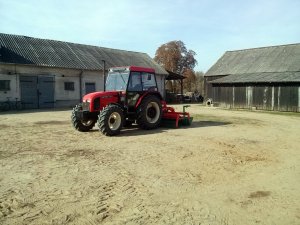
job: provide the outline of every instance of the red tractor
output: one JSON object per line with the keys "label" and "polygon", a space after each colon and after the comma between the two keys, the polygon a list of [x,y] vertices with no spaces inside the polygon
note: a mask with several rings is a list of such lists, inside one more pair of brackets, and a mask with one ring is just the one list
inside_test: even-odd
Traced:
{"label": "red tractor", "polygon": [[174,119],[178,120],[187,114],[177,113],[171,107],[167,107],[158,89],[154,69],[132,66],[127,67],[116,67],[110,69],[106,80],[105,91],[91,93],[84,96],[83,98],[83,102],[79,104],[73,109],[71,118],[74,128],[79,131],[86,132],[93,128],[96,122],[101,132],[105,135],[110,136],[119,134],[123,126],[129,126],[133,123],[137,123],[140,128],[145,129],[153,129],[159,127],[163,116],[167,119]]}

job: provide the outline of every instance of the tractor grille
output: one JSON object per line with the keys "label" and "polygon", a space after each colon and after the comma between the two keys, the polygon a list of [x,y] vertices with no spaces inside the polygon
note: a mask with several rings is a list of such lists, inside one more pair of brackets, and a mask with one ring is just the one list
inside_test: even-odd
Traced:
{"label": "tractor grille", "polygon": [[95,98],[93,102],[94,104],[94,110],[96,110],[96,111],[100,110],[100,98]]}
{"label": "tractor grille", "polygon": [[82,110],[85,111],[89,111],[90,109],[90,103],[88,102],[83,102],[82,105]]}

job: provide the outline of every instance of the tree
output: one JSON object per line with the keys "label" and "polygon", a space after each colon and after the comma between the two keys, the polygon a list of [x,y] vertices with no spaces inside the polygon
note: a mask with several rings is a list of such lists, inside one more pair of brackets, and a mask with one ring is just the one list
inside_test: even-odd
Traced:
{"label": "tree", "polygon": [[176,73],[183,74],[187,69],[194,71],[194,68],[197,64],[197,60],[193,57],[197,54],[195,52],[191,50],[187,50],[186,46],[185,45],[182,41],[172,41],[167,43],[160,46],[156,51],[154,60],[161,65],[166,69]]}
{"label": "tree", "polygon": [[[185,44],[181,41],[171,41],[160,46],[156,51],[154,60],[162,66],[167,70],[171,71],[176,73],[185,75],[187,77],[184,81],[184,89],[187,91],[191,91],[193,82],[195,82],[195,75],[194,68],[197,64],[197,60],[195,58],[196,53],[192,50],[187,50]],[[173,82],[166,85],[174,91],[180,90],[179,84]]]}
{"label": "tree", "polygon": [[201,71],[197,71],[195,74],[195,92],[197,92],[203,96],[204,94],[204,73]]}
{"label": "tree", "polygon": [[183,86],[185,91],[188,92],[193,92],[195,90],[196,78],[194,71],[190,70],[191,69],[187,69],[185,70],[183,75],[186,77],[183,81]]}

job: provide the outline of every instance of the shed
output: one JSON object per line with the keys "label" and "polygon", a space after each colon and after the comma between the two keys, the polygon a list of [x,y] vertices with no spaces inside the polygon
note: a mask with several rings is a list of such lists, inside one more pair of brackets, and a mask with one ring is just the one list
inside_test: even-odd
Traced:
{"label": "shed", "polygon": [[243,108],[279,111],[287,111],[300,112],[300,44],[291,44],[289,45],[284,45],[232,51],[228,51],[209,69],[205,75],[205,93],[207,98],[212,98],[214,102],[221,106],[231,108]]}
{"label": "shed", "polygon": [[156,72],[159,91],[164,95],[164,89],[165,77],[169,74],[149,56],[145,53],[121,50],[81,44],[16,35],[6,34],[0,33],[0,102],[17,99],[21,100],[25,108],[47,108],[73,106],[79,102],[82,96],[90,92],[103,90],[104,86],[103,70],[107,72],[108,67],[125,66],[131,65],[154,68]]}

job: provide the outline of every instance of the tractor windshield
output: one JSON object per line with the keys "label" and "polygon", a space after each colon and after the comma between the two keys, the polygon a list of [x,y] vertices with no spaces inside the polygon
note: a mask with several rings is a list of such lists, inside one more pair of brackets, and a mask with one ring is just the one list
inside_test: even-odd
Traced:
{"label": "tractor windshield", "polygon": [[129,75],[129,71],[114,71],[109,73],[106,82],[106,91],[122,91],[126,90]]}

